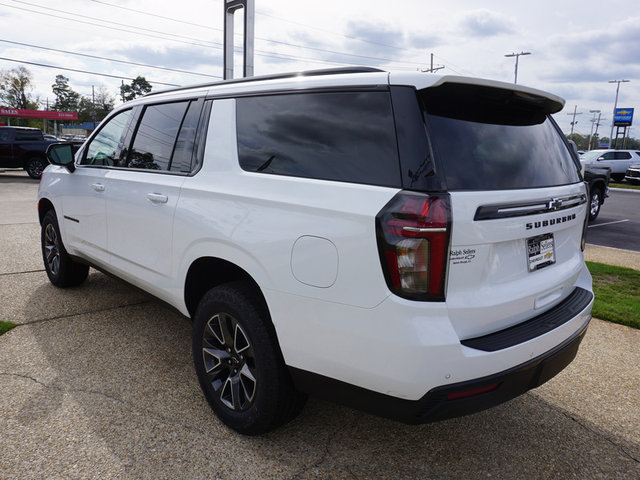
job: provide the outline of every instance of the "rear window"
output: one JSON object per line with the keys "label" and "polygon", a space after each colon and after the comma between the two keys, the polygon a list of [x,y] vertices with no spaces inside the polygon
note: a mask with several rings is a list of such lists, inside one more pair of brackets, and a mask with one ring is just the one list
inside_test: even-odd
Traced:
{"label": "rear window", "polygon": [[509,91],[483,87],[465,86],[459,89],[440,90],[436,88],[423,90],[420,94],[430,137],[439,169],[445,178],[449,190],[503,190],[554,186],[574,183],[580,180],[576,165],[560,133],[551,119],[545,112],[546,105],[541,97],[527,97]]}
{"label": "rear window", "polygon": [[240,165],[245,171],[396,187],[400,186],[400,171],[394,125],[389,92],[371,92],[336,92],[306,93],[238,98],[236,102],[237,117],[238,149]]}

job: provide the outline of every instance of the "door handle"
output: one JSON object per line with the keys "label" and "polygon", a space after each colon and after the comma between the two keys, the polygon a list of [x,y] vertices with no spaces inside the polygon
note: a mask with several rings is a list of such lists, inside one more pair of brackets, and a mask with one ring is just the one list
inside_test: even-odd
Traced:
{"label": "door handle", "polygon": [[153,203],[163,203],[163,204],[168,202],[168,196],[162,194],[154,193],[148,193],[147,195],[147,199],[151,201]]}
{"label": "door handle", "polygon": [[95,191],[99,192],[103,192],[105,189],[104,185],[103,184],[95,183],[93,184],[91,184],[91,186]]}

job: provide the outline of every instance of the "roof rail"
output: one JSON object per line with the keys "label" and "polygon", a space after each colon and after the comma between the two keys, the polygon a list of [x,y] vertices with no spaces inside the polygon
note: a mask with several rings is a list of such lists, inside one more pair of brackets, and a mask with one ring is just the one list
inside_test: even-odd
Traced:
{"label": "roof rail", "polygon": [[284,79],[288,78],[301,77],[331,75],[361,73],[384,72],[384,70],[373,67],[355,66],[353,67],[343,67],[284,73],[275,74],[226,80],[205,83],[160,90],[159,91],[147,93],[145,97],[153,95],[173,92],[190,89],[249,82],[268,80]]}

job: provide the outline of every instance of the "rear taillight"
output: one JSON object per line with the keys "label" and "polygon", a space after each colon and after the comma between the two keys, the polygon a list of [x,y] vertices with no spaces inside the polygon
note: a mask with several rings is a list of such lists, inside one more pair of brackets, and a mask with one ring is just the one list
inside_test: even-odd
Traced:
{"label": "rear taillight", "polygon": [[451,217],[450,199],[447,194],[430,195],[404,191],[397,194],[380,212],[376,218],[377,239],[381,262],[387,285],[392,292],[406,299],[440,301],[445,300],[445,284],[449,245]]}

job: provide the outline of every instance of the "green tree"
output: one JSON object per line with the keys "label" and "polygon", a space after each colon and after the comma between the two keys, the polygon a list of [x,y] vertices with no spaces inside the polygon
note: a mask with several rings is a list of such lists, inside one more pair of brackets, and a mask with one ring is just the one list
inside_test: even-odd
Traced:
{"label": "green tree", "polygon": [[32,75],[25,67],[21,66],[10,70],[0,72],[0,101],[4,106],[21,109],[26,109],[33,108],[38,103],[33,101],[30,93],[33,87],[32,82]]}
{"label": "green tree", "polygon": [[57,75],[55,79],[55,83],[51,86],[56,99],[52,109],[58,111],[78,111],[81,98],[81,95],[73,90],[69,85],[69,79],[62,75]]}
{"label": "green tree", "polygon": [[567,139],[572,140],[574,141],[579,151],[580,150],[587,150],[588,148],[588,140],[589,140],[588,136],[584,136],[576,133],[568,135],[567,134]]}
{"label": "green tree", "polygon": [[[22,66],[10,70],[0,71],[0,105],[20,109],[38,109],[39,98],[33,98],[31,92],[33,88],[32,80],[32,76],[29,70]],[[3,121],[15,125],[38,127],[42,126],[41,120],[11,117],[3,117]]]}
{"label": "green tree", "polygon": [[113,109],[115,105],[116,100],[113,96],[109,94],[108,90],[104,87],[100,87],[96,90],[95,95],[96,121],[100,121],[104,119]]}
{"label": "green tree", "polygon": [[94,122],[98,123],[108,115],[115,106],[115,98],[109,94],[107,89],[104,87],[99,87],[95,92],[94,97],[86,96],[81,97],[78,107],[78,116],[80,122]]}
{"label": "green tree", "polygon": [[145,78],[141,76],[137,76],[130,84],[122,84],[120,88],[120,94],[123,101],[127,101],[132,100],[138,97],[150,92],[152,89],[151,83],[147,82]]}

